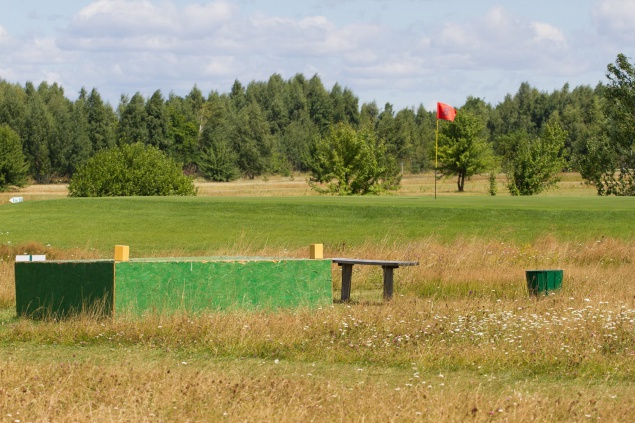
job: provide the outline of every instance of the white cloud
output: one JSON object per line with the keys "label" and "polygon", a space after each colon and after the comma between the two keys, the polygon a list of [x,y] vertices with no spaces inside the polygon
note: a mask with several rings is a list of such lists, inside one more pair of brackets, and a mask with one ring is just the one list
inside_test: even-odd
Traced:
{"label": "white cloud", "polygon": [[599,0],[592,12],[598,31],[601,35],[626,41],[635,41],[635,2],[631,0]]}
{"label": "white cloud", "polygon": [[9,33],[5,28],[0,25],[0,45],[8,44],[10,42],[11,38]]}
{"label": "white cloud", "polygon": [[181,25],[184,30],[190,32],[205,32],[209,27],[218,25],[224,22],[228,22],[235,16],[236,12],[235,7],[228,3],[223,1],[219,1],[203,5],[198,4],[187,6],[181,15]]}
{"label": "white cloud", "polygon": [[135,1],[125,0],[99,0],[83,8],[72,20],[70,30],[73,35],[94,36],[125,36],[151,33],[174,32],[175,22],[172,18],[175,14],[175,7],[170,3],[164,2],[160,6],[148,0],[139,0]]}
{"label": "white cloud", "polygon": [[562,31],[555,27],[549,24],[540,22],[533,22],[531,26],[535,32],[534,41],[538,43],[544,42],[551,43],[555,43],[559,47],[566,47],[567,41],[565,36]]}
{"label": "white cloud", "polygon": [[434,62],[437,66],[445,63],[449,66],[467,69],[532,69],[536,71],[552,70],[555,66],[561,72],[571,68],[568,64],[572,61],[566,37],[562,31],[549,23],[524,20],[509,13],[498,5],[481,17],[464,23],[448,22],[438,31],[438,35],[431,35],[421,43],[424,52],[436,52],[437,56]]}

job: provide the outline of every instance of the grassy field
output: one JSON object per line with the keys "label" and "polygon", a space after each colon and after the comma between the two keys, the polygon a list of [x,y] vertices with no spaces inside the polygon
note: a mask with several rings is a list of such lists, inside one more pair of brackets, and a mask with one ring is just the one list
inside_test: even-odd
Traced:
{"label": "grassy field", "polygon": [[205,252],[274,249],[299,249],[316,242],[324,243],[327,252],[339,253],[342,248],[370,242],[406,243],[424,239],[433,239],[443,243],[475,239],[487,241],[500,240],[521,244],[549,236],[564,241],[581,241],[608,238],[630,241],[635,238],[631,216],[635,206],[635,198],[595,197],[451,197],[441,198],[396,196],[371,198],[305,197],[225,197],[62,199],[35,201],[0,206],[0,243],[15,245],[34,241],[59,248],[93,248],[109,254],[115,244],[129,244],[133,254],[145,256],[168,250],[190,254]]}
{"label": "grassy field", "polygon": [[[342,199],[299,194],[289,196],[272,189],[263,194],[261,186],[300,184],[296,181],[238,182],[221,196],[215,191],[196,199],[65,199],[60,190],[31,187],[24,203],[0,205],[0,393],[0,422],[56,421],[423,421],[446,422],[469,421],[634,421],[635,412],[635,247],[632,198],[595,198],[578,179],[565,180],[557,193],[532,198],[488,197],[484,181],[474,181],[475,191],[457,197],[448,186],[436,202],[430,195],[430,182],[415,178],[407,182],[409,193],[391,197]],[[326,256],[419,260],[421,265],[395,271],[395,300],[381,303],[381,271],[372,267],[355,267],[351,303],[310,310],[205,313],[198,315],[149,316],[139,319],[96,320],[84,315],[67,321],[33,321],[15,318],[12,256],[25,251],[46,253],[51,258],[94,258],[111,256],[113,244],[130,244],[132,256],[210,254],[306,257],[311,242],[324,242]],[[533,299],[526,292],[525,269],[564,268],[563,290],[547,297]],[[339,291],[339,268],[332,267],[334,297]]]}

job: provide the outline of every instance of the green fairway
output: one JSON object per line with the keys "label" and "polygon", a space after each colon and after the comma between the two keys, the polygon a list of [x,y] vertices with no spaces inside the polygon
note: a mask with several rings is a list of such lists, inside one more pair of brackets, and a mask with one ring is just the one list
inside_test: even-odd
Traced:
{"label": "green fairway", "polygon": [[384,197],[217,198],[208,197],[65,199],[27,202],[0,206],[0,245],[15,245],[32,241],[58,248],[92,248],[109,253],[115,244],[128,244],[136,256],[168,251],[180,251],[184,253],[211,252],[221,250],[260,249],[265,247],[294,249],[313,243],[324,243],[325,247],[341,245],[353,246],[375,241],[406,241],[429,238],[448,243],[461,238],[527,243],[548,235],[564,241],[581,241],[604,237],[628,240],[635,239],[635,198],[596,197],[442,197],[436,200],[426,197]]}

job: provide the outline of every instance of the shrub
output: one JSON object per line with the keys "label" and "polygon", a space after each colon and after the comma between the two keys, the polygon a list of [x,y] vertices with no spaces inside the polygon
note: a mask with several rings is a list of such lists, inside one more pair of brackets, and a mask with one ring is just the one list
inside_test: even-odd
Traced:
{"label": "shrub", "polygon": [[149,196],[188,195],[196,195],[196,189],[191,178],[184,175],[179,165],[157,148],[138,143],[130,145],[126,144],[99,152],[88,161],[72,178],[69,186],[70,196],[75,197]]}
{"label": "shrub", "polygon": [[508,189],[512,195],[535,195],[554,187],[560,179],[558,175],[565,165],[563,151],[567,134],[558,124],[547,124],[539,138],[532,138],[526,134],[517,133],[508,137],[506,141],[505,166],[508,179]]}
{"label": "shrub", "polygon": [[[312,188],[318,192],[342,195],[355,195],[378,194],[391,190],[398,190],[400,186],[401,176],[394,160],[387,153],[387,147],[383,140],[377,139],[372,131],[365,128],[359,131],[346,124],[338,124],[333,127],[327,136],[317,141],[313,147],[313,160],[311,164],[311,178],[309,182]],[[327,188],[323,188],[317,184],[325,184]]]}

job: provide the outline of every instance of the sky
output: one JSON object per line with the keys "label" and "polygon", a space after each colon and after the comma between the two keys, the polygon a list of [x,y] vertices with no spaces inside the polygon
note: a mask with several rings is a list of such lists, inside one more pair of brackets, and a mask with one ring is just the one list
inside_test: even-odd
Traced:
{"label": "sky", "polygon": [[245,85],[252,81],[266,81],[276,72],[287,80],[299,72],[310,78],[317,73],[328,90],[336,83],[352,90],[362,103],[375,101],[381,110],[389,102],[395,110],[422,105],[431,111],[438,101],[461,107],[469,96],[478,97],[495,106],[508,94],[514,94],[523,81],[546,93],[563,87],[566,82],[572,87],[606,82],[606,68],[620,52],[632,58],[635,47],[635,0],[181,0],[0,0],[0,79],[18,84],[47,82],[62,85],[68,98],[75,100],[80,88],[95,89],[116,108],[122,93],[131,96],[137,91],[148,97],[159,88],[165,97],[171,93],[184,96],[196,85],[206,95],[211,91],[228,92],[236,79]]}

